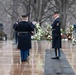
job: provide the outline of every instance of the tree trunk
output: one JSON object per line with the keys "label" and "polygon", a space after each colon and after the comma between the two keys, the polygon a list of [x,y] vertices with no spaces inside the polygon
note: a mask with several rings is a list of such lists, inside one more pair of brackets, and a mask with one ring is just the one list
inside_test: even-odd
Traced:
{"label": "tree trunk", "polygon": [[62,26],[60,26],[64,29],[62,30],[65,30],[66,22],[67,15],[66,12],[66,0],[62,0],[62,4],[60,10],[61,22]]}
{"label": "tree trunk", "polygon": [[13,17],[10,18],[12,19],[11,26],[11,30],[10,37],[13,38],[13,32],[14,34],[13,25],[17,20],[18,18],[18,10],[17,12],[18,5],[18,1],[17,0],[13,0],[12,13]]}
{"label": "tree trunk", "polygon": [[67,6],[66,8],[67,3],[66,0],[58,0],[56,1],[55,2],[57,7],[59,7],[56,9],[60,11],[61,25],[62,29],[63,28],[64,31],[65,29],[67,16],[67,12],[66,14]]}

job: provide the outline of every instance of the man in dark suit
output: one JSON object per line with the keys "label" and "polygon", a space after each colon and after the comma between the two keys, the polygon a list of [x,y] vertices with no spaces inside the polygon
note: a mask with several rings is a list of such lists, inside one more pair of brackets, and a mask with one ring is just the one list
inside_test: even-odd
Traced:
{"label": "man in dark suit", "polygon": [[60,55],[61,41],[61,30],[60,32],[61,22],[59,16],[59,12],[57,10],[55,13],[54,11],[54,16],[55,20],[51,26],[52,26],[52,48],[56,49],[55,50],[55,57],[52,57],[52,59],[60,59],[58,58],[62,55]]}
{"label": "man in dark suit", "polygon": [[31,49],[31,33],[30,35],[31,31],[35,31],[34,30],[33,24],[28,21],[28,15],[22,15],[22,19],[21,17],[22,21],[18,23],[18,25],[15,30],[17,31],[18,35],[18,49],[20,49],[21,57],[21,61],[27,61],[27,59],[29,55],[29,49]]}

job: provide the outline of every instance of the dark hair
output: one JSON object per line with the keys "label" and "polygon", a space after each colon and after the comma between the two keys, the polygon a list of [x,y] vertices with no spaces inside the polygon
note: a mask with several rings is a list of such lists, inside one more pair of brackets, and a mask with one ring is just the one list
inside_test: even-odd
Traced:
{"label": "dark hair", "polygon": [[25,14],[20,16],[24,17],[22,18],[25,18],[29,16],[29,13]]}
{"label": "dark hair", "polygon": [[22,15],[21,14],[22,18],[28,17],[28,15]]}
{"label": "dark hair", "polygon": [[54,14],[59,14],[59,11],[54,11]]}

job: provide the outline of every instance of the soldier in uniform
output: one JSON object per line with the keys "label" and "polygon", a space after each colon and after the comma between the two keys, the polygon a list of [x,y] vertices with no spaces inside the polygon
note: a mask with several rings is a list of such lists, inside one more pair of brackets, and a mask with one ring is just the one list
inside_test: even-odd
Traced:
{"label": "soldier in uniform", "polygon": [[21,61],[27,61],[27,59],[29,55],[29,49],[31,49],[31,32],[35,30],[34,29],[33,24],[28,21],[28,15],[22,15],[21,19],[22,21],[18,23],[18,26],[14,29],[17,31],[18,35],[18,49],[20,49],[21,59]]}
{"label": "soldier in uniform", "polygon": [[18,24],[18,20],[16,23],[15,22],[13,26],[14,32],[14,41],[13,45],[17,44],[18,42],[18,36],[16,31],[15,30],[15,29]]}
{"label": "soldier in uniform", "polygon": [[60,59],[58,58],[62,55],[60,55],[61,41],[61,30],[60,32],[61,22],[59,16],[59,12],[58,11],[54,12],[54,15],[53,15],[55,19],[52,25],[51,24],[52,28],[52,48],[56,49],[55,50],[55,56],[50,58],[55,59]]}

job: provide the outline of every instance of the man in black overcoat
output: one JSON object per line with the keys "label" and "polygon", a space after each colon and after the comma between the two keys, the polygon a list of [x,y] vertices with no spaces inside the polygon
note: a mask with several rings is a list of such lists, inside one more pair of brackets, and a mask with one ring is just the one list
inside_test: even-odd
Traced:
{"label": "man in black overcoat", "polygon": [[29,49],[31,49],[31,33],[30,35],[31,31],[35,31],[34,30],[33,24],[28,21],[28,15],[22,15],[22,19],[21,17],[22,21],[18,23],[18,25],[15,30],[17,31],[18,35],[18,49],[20,49],[21,57],[21,61],[27,61],[27,59],[29,55]]}
{"label": "man in black overcoat", "polygon": [[52,57],[52,59],[60,59],[58,58],[62,55],[60,55],[61,41],[61,30],[60,32],[61,22],[59,16],[59,12],[57,11],[53,13],[55,14],[53,15],[55,19],[52,25],[51,24],[52,28],[52,48],[56,49],[55,50],[55,57]]}

